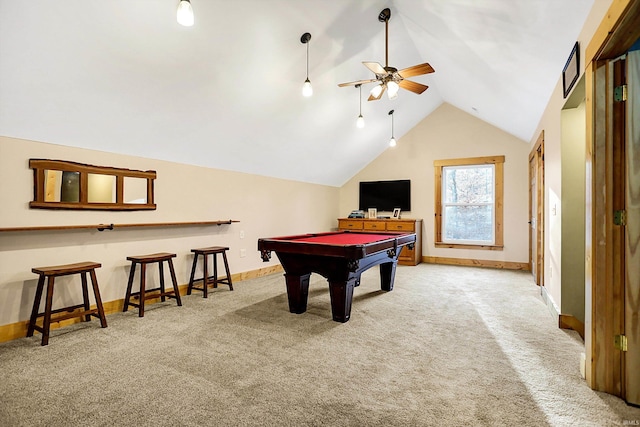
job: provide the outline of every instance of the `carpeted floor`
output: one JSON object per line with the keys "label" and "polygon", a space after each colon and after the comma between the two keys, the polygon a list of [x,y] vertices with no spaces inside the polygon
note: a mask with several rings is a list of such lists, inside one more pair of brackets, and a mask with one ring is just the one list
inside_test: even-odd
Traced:
{"label": "carpeted floor", "polygon": [[393,292],[380,292],[377,267],[364,274],[361,286],[355,290],[351,320],[343,324],[331,321],[328,286],[322,276],[312,275],[307,313],[289,314],[284,279],[281,274],[235,283],[233,293],[224,286],[203,299],[200,292],[183,298],[183,307],[177,307],[174,301],[148,306],[144,318],[137,318],[137,311],[108,315],[109,328],[101,329],[97,320],[53,331],[48,347],[40,347],[40,335],[0,344],[0,426],[312,426],[610,426],[640,423],[640,411],[609,395],[590,390],[579,374],[579,359],[585,347],[577,334],[558,329],[529,273],[423,264],[416,267],[399,267]]}

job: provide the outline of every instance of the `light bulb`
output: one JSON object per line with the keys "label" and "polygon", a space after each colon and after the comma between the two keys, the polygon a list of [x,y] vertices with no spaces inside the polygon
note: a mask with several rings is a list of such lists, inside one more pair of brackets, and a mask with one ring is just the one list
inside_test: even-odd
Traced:
{"label": "light bulb", "polygon": [[177,10],[177,22],[184,26],[194,26],[194,16],[192,6],[189,0],[180,0]]}
{"label": "light bulb", "polygon": [[370,96],[374,98],[378,98],[382,92],[383,88],[383,86],[381,85],[377,85],[372,90],[371,89]]}
{"label": "light bulb", "polygon": [[302,95],[306,97],[309,97],[313,95],[313,88],[312,88],[310,80],[307,78],[304,83],[303,87],[302,88]]}
{"label": "light bulb", "polygon": [[392,137],[389,143],[390,148],[391,147],[395,147],[396,145],[396,141],[394,137]]}
{"label": "light bulb", "polygon": [[357,128],[364,128],[364,124],[365,125],[363,116],[360,114],[357,119],[356,124]]}
{"label": "light bulb", "polygon": [[399,84],[394,81],[389,81],[387,84],[388,93],[388,97],[389,99],[393,99],[397,98],[399,89]]}

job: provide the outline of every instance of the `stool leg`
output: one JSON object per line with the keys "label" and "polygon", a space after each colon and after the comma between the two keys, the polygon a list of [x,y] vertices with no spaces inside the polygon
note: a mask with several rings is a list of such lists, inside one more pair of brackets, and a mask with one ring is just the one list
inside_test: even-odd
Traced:
{"label": "stool leg", "polygon": [[43,326],[43,335],[41,345],[43,346],[48,345],[49,335],[50,332],[51,314],[53,293],[55,276],[49,276],[48,279],[46,300],[45,307]]}
{"label": "stool leg", "polygon": [[127,312],[128,310],[129,303],[131,296],[132,287],[134,278],[136,263],[137,262],[132,262],[132,263],[129,276],[128,283],[125,300],[124,303],[123,312]]}
{"label": "stool leg", "polygon": [[233,291],[233,287],[228,262],[226,255],[226,251],[222,252],[223,259],[228,283],[230,291]]}
{"label": "stool leg", "polygon": [[174,293],[177,303],[178,306],[182,306],[180,294],[177,283],[174,267],[172,261],[172,259],[168,259],[168,262],[172,281],[173,285]]}
{"label": "stool leg", "polygon": [[213,266],[214,270],[213,277],[214,278],[213,282],[214,288],[217,288],[218,286],[217,259],[217,253],[213,253],[212,255],[213,259]]}
{"label": "stool leg", "polygon": [[201,256],[203,256],[203,296],[204,298],[208,298],[209,273],[208,270],[208,258],[206,253],[205,253]]}
{"label": "stool leg", "polygon": [[98,312],[102,329],[107,327],[106,317],[104,312],[100,294],[96,275],[95,270],[92,269],[90,273],[92,285],[96,302]]}
{"label": "stool leg", "polygon": [[[81,274],[82,290],[83,294],[84,310],[86,311],[90,310],[90,307],[88,295],[88,290],[86,272],[82,272]],[[91,316],[89,315],[85,315],[85,321],[88,321],[87,322],[91,320]]]}
{"label": "stool leg", "polygon": [[27,337],[31,337],[34,333],[34,329],[38,315],[39,308],[41,300],[44,284],[45,276],[40,273],[39,277],[33,306],[29,324],[27,335]]}
{"label": "stool leg", "polygon": [[146,262],[145,264],[144,262],[140,264],[141,266],[140,290],[139,313],[139,317],[144,317],[145,292],[146,280]]}
{"label": "stool leg", "polygon": [[160,292],[161,302],[165,302],[166,300],[165,292],[164,271],[164,265],[163,261],[158,261],[159,272],[160,288]]}
{"label": "stool leg", "polygon": [[191,272],[190,279],[187,292],[187,295],[191,295],[191,294],[193,287],[194,278],[196,267],[198,255],[196,252],[194,255],[194,257]]}

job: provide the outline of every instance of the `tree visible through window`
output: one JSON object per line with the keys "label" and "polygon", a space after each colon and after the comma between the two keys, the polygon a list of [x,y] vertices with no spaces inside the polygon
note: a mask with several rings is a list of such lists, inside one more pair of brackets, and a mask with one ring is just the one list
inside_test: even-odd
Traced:
{"label": "tree visible through window", "polygon": [[436,247],[459,247],[463,245],[475,248],[502,249],[502,181],[504,156],[477,158],[435,161],[436,177]]}

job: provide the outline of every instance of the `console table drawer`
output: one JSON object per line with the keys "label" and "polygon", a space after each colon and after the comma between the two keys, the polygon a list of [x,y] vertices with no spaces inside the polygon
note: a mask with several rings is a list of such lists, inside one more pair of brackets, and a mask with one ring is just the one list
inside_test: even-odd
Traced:
{"label": "console table drawer", "polygon": [[409,231],[414,232],[415,230],[415,223],[413,222],[400,222],[388,221],[386,224],[386,230],[391,231]]}
{"label": "console table drawer", "polygon": [[370,230],[385,231],[386,229],[385,222],[383,221],[377,221],[373,222],[365,221],[364,224],[364,230]]}
{"label": "console table drawer", "polygon": [[340,219],[339,222],[339,229],[363,230],[363,221],[361,220],[350,220]]}

